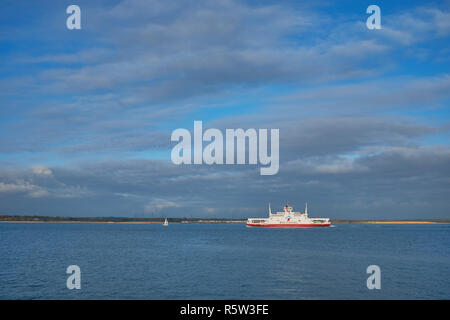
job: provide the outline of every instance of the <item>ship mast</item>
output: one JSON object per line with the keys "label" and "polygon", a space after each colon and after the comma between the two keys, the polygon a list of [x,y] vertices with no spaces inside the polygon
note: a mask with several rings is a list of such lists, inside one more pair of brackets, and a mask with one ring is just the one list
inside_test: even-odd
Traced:
{"label": "ship mast", "polygon": [[305,215],[309,214],[308,213],[307,208],[307,201],[305,204]]}
{"label": "ship mast", "polygon": [[272,213],[271,212],[271,207],[269,202],[269,217]]}

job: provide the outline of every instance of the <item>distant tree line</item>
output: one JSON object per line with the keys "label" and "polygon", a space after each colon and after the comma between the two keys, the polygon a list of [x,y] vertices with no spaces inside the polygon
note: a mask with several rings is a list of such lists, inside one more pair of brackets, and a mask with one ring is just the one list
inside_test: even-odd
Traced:
{"label": "distant tree line", "polygon": [[[31,221],[40,222],[147,222],[162,223],[166,218],[139,218],[117,217],[76,217],[54,216],[29,216],[7,215],[0,215],[0,221],[16,221],[33,222]],[[202,222],[217,222],[221,223],[228,222],[238,222],[245,221],[242,219],[233,219],[219,218],[215,219],[207,218],[167,218],[169,223],[180,223],[185,222],[189,223]]]}

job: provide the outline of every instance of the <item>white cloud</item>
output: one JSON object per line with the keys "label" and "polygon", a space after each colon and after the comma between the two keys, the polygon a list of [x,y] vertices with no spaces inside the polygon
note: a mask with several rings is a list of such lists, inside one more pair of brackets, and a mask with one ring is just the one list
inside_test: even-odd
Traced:
{"label": "white cloud", "polygon": [[44,176],[48,176],[52,175],[52,171],[47,167],[42,165],[35,165],[37,166],[32,166],[31,169],[34,174]]}
{"label": "white cloud", "polygon": [[148,204],[144,206],[144,210],[145,212],[149,212],[160,211],[169,208],[177,208],[182,206],[176,202],[159,199],[155,199],[155,200]]}
{"label": "white cloud", "polygon": [[217,209],[215,208],[207,207],[209,208],[204,208],[204,211],[209,214],[213,214],[217,212]]}
{"label": "white cloud", "polygon": [[10,193],[19,192],[26,192],[32,190],[34,186],[28,183],[20,183],[16,184],[12,183],[6,183],[0,182],[0,192],[7,193],[12,192]]}
{"label": "white cloud", "polygon": [[41,189],[40,189],[31,192],[27,195],[33,198],[38,198],[45,197],[49,196],[49,192],[47,190]]}
{"label": "white cloud", "polygon": [[48,191],[41,187],[30,183],[31,182],[18,180],[14,183],[6,183],[0,182],[0,193],[4,193],[13,194],[21,193],[33,198],[37,198],[44,197],[49,195]]}

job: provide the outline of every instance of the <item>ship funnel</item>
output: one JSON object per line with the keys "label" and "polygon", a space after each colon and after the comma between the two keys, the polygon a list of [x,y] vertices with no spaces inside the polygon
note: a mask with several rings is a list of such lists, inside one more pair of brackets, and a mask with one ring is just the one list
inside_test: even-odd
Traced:
{"label": "ship funnel", "polygon": [[308,210],[307,206],[307,203],[305,203],[305,212],[306,216],[308,213],[307,208]]}
{"label": "ship funnel", "polygon": [[271,207],[269,202],[269,215],[273,214],[271,212]]}

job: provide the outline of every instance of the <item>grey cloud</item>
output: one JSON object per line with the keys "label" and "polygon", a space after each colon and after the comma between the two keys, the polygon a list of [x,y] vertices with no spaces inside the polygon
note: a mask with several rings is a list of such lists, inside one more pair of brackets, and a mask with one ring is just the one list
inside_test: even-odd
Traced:
{"label": "grey cloud", "polygon": [[[41,89],[51,93],[62,93],[89,94],[104,90],[116,90],[122,95],[127,96],[126,88],[145,85],[148,91],[147,104],[155,104],[197,96],[209,91],[220,91],[230,85],[254,85],[331,80],[360,77],[375,70],[377,55],[388,50],[384,44],[362,37],[348,41],[335,42],[330,36],[317,44],[304,45],[289,39],[292,34],[299,35],[306,32],[313,32],[321,20],[313,11],[275,6],[251,6],[233,1],[195,2],[173,4],[166,9],[151,11],[155,8],[162,8],[163,4],[159,2],[135,1],[123,1],[111,9],[99,11],[92,27],[101,39],[112,42],[111,52],[116,52],[115,57],[104,62],[90,65],[96,54],[100,57],[104,55],[103,40],[97,45],[101,47],[80,51],[78,61],[74,60],[76,54],[55,56],[55,61],[67,61],[84,64],[77,68],[72,65],[44,71],[35,79],[37,83],[46,83]],[[40,57],[46,62],[50,57]]]}
{"label": "grey cloud", "polygon": [[[108,209],[108,215],[121,216],[149,216],[153,215],[178,216],[193,216],[244,217],[250,215],[264,216],[267,204],[260,199],[270,200],[275,208],[287,200],[298,206],[308,200],[314,213],[339,218],[384,218],[419,217],[448,218],[449,206],[445,196],[449,192],[450,173],[448,167],[450,160],[450,150],[445,147],[402,147],[366,154],[362,153],[351,159],[336,157],[334,161],[329,156],[303,157],[303,164],[298,162],[284,163],[278,175],[269,177],[260,176],[255,167],[229,166],[188,166],[180,167],[160,161],[141,160],[113,161],[62,168],[50,167],[60,186],[85,190],[85,195],[69,198],[55,197],[47,199],[49,203],[45,208],[47,214],[56,214],[53,208],[67,208],[63,215],[98,215]],[[10,197],[1,202],[0,210],[4,210],[14,202],[14,198]]]}
{"label": "grey cloud", "polygon": [[[358,115],[352,116],[314,116],[302,117],[294,114],[281,112],[279,116],[270,114],[264,114],[259,117],[253,116],[234,118],[226,118],[208,123],[207,126],[221,128],[276,128],[280,129],[280,161],[292,161],[299,158],[328,155],[332,156],[357,152],[369,147],[396,146],[414,146],[418,145],[417,139],[439,132],[443,128],[426,125],[408,118],[369,116]],[[286,118],[285,113],[292,116]]]}
{"label": "grey cloud", "polygon": [[330,85],[317,88],[302,89],[292,94],[277,98],[274,103],[288,105],[280,108],[291,110],[305,110],[324,111],[334,113],[346,113],[351,112],[354,114],[371,112],[375,112],[380,110],[408,108],[407,111],[412,111],[419,108],[432,110],[447,106],[441,103],[450,98],[450,76],[446,74],[445,75],[433,77],[426,77],[418,79],[402,77],[397,77],[380,80],[362,82],[354,84]]}

